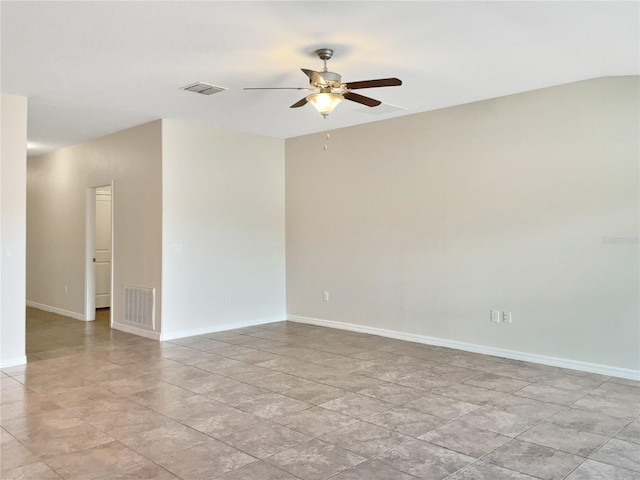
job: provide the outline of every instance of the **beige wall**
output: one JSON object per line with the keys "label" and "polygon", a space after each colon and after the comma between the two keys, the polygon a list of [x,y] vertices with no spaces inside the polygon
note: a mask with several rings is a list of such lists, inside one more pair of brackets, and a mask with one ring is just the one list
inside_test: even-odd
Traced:
{"label": "beige wall", "polygon": [[156,288],[156,332],[160,326],[161,277],[162,187],[161,120],[156,121],[28,160],[27,241],[27,300],[33,304],[83,318],[85,302],[85,230],[87,195],[87,188],[113,183],[114,261],[114,289],[112,293],[112,314],[115,323],[121,324],[123,316],[123,290],[125,284]]}
{"label": "beige wall", "polygon": [[285,319],[284,186],[284,141],[171,120],[163,120],[163,219],[162,226],[163,248],[163,340],[240,326]]}
{"label": "beige wall", "polygon": [[[123,283],[157,287],[156,310],[163,313],[163,339],[282,319],[285,315],[284,178],[286,156],[286,310],[291,318],[307,321],[336,321],[350,328],[376,329],[488,351],[515,352],[534,360],[546,357],[611,368],[622,374],[638,371],[640,359],[638,236],[639,81],[636,76],[587,81],[334,131],[326,153],[319,134],[284,141],[167,120],[155,122],[29,160],[27,300],[81,315],[84,308],[84,213],[87,187],[114,182],[116,281],[113,313],[120,316]],[[513,312],[513,325],[488,322],[490,308]],[[322,291],[329,291],[330,302],[323,302]]]}
{"label": "beige wall", "polygon": [[[334,131],[325,153],[321,134],[294,138],[286,141],[287,312],[290,316],[335,321],[479,346],[611,367],[627,373],[639,370],[640,348],[638,250],[639,208],[638,165],[639,153],[638,76],[591,80]],[[489,309],[512,311],[513,325],[490,323]],[[323,291],[330,292],[330,302],[323,302]]]}
{"label": "beige wall", "polygon": [[26,149],[27,127],[27,101],[25,97],[2,95],[0,102],[1,117],[0,126],[0,233],[1,255],[0,284],[0,367],[7,367],[26,363],[25,348],[25,239],[26,229],[25,222],[26,200]]}

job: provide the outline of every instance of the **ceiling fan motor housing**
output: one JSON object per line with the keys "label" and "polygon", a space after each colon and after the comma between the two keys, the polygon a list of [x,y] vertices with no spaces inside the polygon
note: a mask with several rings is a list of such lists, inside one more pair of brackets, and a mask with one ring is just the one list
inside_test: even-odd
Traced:
{"label": "ceiling fan motor housing", "polygon": [[324,71],[320,72],[320,73],[323,79],[330,85],[335,83],[340,84],[341,84],[341,75],[334,72]]}

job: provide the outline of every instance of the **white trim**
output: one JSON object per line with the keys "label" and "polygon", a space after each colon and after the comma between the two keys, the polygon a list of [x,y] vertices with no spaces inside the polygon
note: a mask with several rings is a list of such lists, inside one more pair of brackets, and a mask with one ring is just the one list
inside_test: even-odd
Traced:
{"label": "white trim", "polygon": [[110,185],[110,190],[111,200],[110,204],[111,208],[110,216],[111,226],[111,240],[110,248],[111,253],[110,264],[110,301],[109,324],[111,328],[113,328],[114,320],[114,309],[115,283],[114,279],[115,267],[114,269],[115,261],[115,214],[114,216],[115,209],[114,205],[115,185],[115,180],[111,178]]}
{"label": "white trim", "polygon": [[111,199],[110,208],[111,235],[110,282],[110,312],[109,319],[110,327],[112,327],[113,321],[114,275],[114,228],[115,224],[114,217],[114,181],[112,178],[109,183],[105,183],[88,187],[86,193],[85,220],[85,288],[84,302],[85,318],[90,321],[95,320],[95,264],[93,260],[95,254],[96,202],[98,193],[97,188],[110,187],[110,195]]}
{"label": "white trim", "polygon": [[95,216],[96,212],[95,203],[95,187],[88,187],[86,191],[85,212],[85,267],[84,310],[84,317],[88,320],[95,320],[95,266],[93,262],[95,243]]}
{"label": "white trim", "polygon": [[430,345],[439,346],[460,350],[541,364],[616,377],[634,380],[640,380],[640,370],[635,370],[562,358],[542,355],[462,342],[451,340],[366,326],[342,322],[292,315],[288,315],[287,320],[296,322],[376,335]]}
{"label": "white trim", "polygon": [[27,359],[26,355],[21,357],[15,357],[7,359],[4,359],[0,361],[0,369],[3,369],[18,366],[24,365],[27,363]]}
{"label": "white trim", "polygon": [[154,340],[160,340],[160,333],[158,332],[146,330],[120,323],[113,322],[110,328],[114,329],[139,336],[140,336]]}
{"label": "white trim", "polygon": [[86,319],[84,315],[80,313],[70,311],[60,308],[27,300],[26,303],[27,306],[50,312],[65,316],[70,317],[77,320],[86,321]]}
{"label": "white trim", "polygon": [[172,332],[166,333],[162,333],[160,337],[160,341],[165,341],[188,337],[196,336],[211,333],[213,333],[247,327],[254,326],[283,321],[283,317],[279,317],[267,318],[251,320],[212,326],[197,329]]}

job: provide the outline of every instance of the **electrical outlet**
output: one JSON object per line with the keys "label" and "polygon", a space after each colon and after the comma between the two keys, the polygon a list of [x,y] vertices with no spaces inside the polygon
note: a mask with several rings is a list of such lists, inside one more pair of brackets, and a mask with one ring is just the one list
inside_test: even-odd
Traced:
{"label": "electrical outlet", "polygon": [[328,291],[324,291],[323,294],[323,301],[328,302],[329,302],[329,293]]}
{"label": "electrical outlet", "polygon": [[498,310],[492,310],[494,309],[490,310],[490,320],[491,322],[500,323],[500,311]]}
{"label": "electrical outlet", "polygon": [[225,298],[225,303],[230,304],[231,302],[231,297],[230,295],[226,295]]}
{"label": "electrical outlet", "polygon": [[512,322],[511,312],[504,311],[503,313],[502,320],[503,323],[511,324]]}
{"label": "electrical outlet", "polygon": [[67,294],[68,294],[68,286],[66,285],[64,285],[64,293]]}

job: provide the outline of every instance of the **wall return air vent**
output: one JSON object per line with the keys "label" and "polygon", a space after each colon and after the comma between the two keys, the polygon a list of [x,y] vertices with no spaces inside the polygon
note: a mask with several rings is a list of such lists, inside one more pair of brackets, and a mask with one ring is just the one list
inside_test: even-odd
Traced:
{"label": "wall return air vent", "polygon": [[221,92],[225,90],[225,88],[201,82],[196,83],[180,88],[183,90],[198,93],[204,95],[210,95]]}
{"label": "wall return air vent", "polygon": [[128,285],[124,285],[124,322],[142,328],[150,330],[154,330],[155,326],[155,289],[153,288]]}

